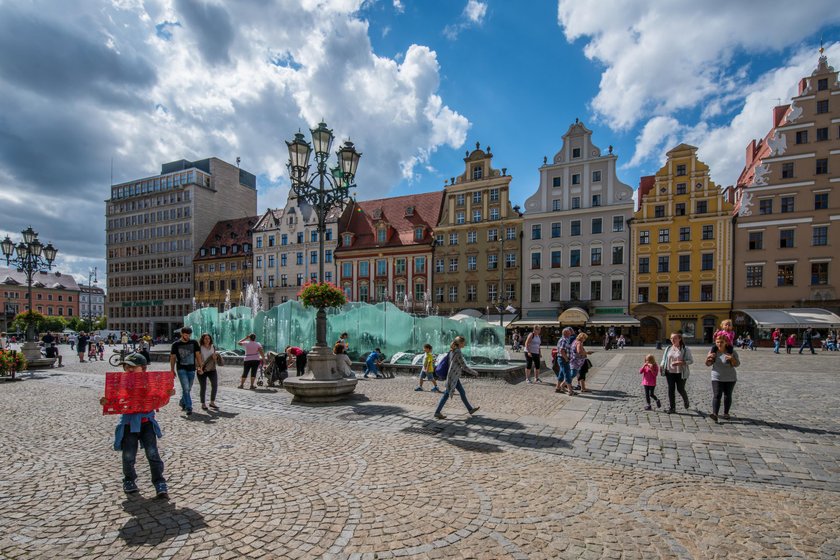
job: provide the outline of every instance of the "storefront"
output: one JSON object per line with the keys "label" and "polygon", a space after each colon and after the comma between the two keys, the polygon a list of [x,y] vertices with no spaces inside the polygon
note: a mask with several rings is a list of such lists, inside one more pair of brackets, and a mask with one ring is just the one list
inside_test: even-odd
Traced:
{"label": "storefront", "polygon": [[737,335],[748,334],[762,346],[772,346],[771,336],[774,329],[779,328],[785,336],[795,333],[800,341],[802,331],[809,327],[815,329],[823,339],[828,335],[829,331],[837,331],[840,327],[840,316],[828,310],[817,308],[791,308],[787,309],[743,309],[735,310],[733,314],[733,321]]}

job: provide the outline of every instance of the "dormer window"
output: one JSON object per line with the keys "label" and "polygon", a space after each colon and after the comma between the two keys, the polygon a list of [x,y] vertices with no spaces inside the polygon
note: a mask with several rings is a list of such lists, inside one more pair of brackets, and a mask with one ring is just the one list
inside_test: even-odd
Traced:
{"label": "dormer window", "polygon": [[572,157],[575,158],[580,158],[581,156],[581,149],[579,148],[573,148],[572,153]]}
{"label": "dormer window", "polygon": [[407,206],[405,212],[405,216],[408,217],[414,216],[414,207],[412,206]]}
{"label": "dormer window", "polygon": [[205,257],[207,253],[207,251],[205,248],[201,248],[199,252],[200,256]]}
{"label": "dormer window", "polygon": [[218,248],[215,247],[211,248],[210,253],[213,257],[214,256],[217,254],[217,249]]}
{"label": "dormer window", "polygon": [[226,255],[228,251],[228,250],[227,246],[223,246],[221,249],[221,253],[222,255]]}
{"label": "dormer window", "polygon": [[349,247],[352,243],[352,235],[350,234],[344,234],[342,237],[342,245],[346,247]]}
{"label": "dormer window", "polygon": [[244,245],[243,243],[243,251],[247,253],[248,252],[251,250],[251,246],[249,243],[245,243]]}
{"label": "dormer window", "polygon": [[417,227],[415,230],[415,240],[420,241],[423,239],[424,235],[424,228],[422,227]]}
{"label": "dormer window", "polygon": [[379,227],[377,230],[377,242],[380,243],[385,243],[387,240],[387,228],[383,226],[384,227]]}
{"label": "dormer window", "polygon": [[479,165],[472,168],[472,179],[474,180],[478,180],[482,178],[483,174],[483,167]]}
{"label": "dormer window", "polygon": [[234,244],[232,247],[232,253],[234,254],[238,253],[239,249],[239,245],[238,244]]}

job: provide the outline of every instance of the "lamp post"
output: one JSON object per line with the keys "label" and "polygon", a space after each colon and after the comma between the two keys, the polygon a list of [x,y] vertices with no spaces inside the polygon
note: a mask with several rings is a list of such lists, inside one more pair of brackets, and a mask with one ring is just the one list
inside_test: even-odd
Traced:
{"label": "lamp post", "polygon": [[89,334],[92,330],[92,307],[93,299],[92,284],[97,282],[97,267],[93,267],[95,268],[89,270],[88,295],[87,309],[88,311],[87,315],[88,317],[87,324],[87,329]]}
{"label": "lamp post", "polygon": [[[311,205],[316,213],[319,248],[318,257],[318,281],[324,282],[324,246],[327,215],[334,208],[344,208],[349,200],[350,189],[355,187],[354,178],[361,155],[350,141],[345,141],[336,153],[338,163],[334,168],[328,165],[331,147],[335,137],[325,123],[321,121],[316,128],[310,130],[312,143],[307,142],[301,132],[296,133],[292,141],[286,141],[289,154],[288,167],[292,190],[299,199]],[[322,305],[316,312],[316,343],[306,360],[313,377],[312,383],[308,380],[284,384],[297,400],[336,400],[342,396],[332,392],[332,399],[328,394],[333,386],[338,387],[342,381],[341,375],[336,373],[335,358],[327,345],[326,337],[327,325],[326,310]],[[326,383],[331,387],[316,387],[316,381]],[[314,154],[315,163],[314,170],[311,169],[310,158]],[[349,385],[349,393],[355,388],[355,381]]]}
{"label": "lamp post", "polygon": [[35,329],[33,311],[32,283],[34,274],[44,270],[51,270],[57,251],[50,242],[45,247],[38,239],[38,234],[30,226],[22,232],[23,240],[16,245],[8,236],[0,243],[0,248],[6,260],[7,266],[14,265],[19,272],[26,274],[27,286],[28,312],[26,316],[26,340],[22,349],[27,360],[31,364],[41,359],[40,351],[35,341]]}

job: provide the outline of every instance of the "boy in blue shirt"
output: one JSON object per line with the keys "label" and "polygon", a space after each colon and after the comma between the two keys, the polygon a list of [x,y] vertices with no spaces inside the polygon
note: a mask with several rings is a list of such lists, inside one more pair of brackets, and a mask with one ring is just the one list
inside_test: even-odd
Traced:
{"label": "boy in blue shirt", "polygon": [[[164,465],[157,447],[157,438],[163,436],[160,427],[156,420],[154,411],[137,413],[123,414],[115,430],[114,450],[122,450],[123,478],[123,489],[126,494],[132,494],[137,492],[135,462],[139,443],[143,448],[150,466],[152,478],[157,497],[161,499],[169,499],[166,481],[163,475]],[[138,353],[133,353],[126,356],[120,364],[126,372],[145,372],[147,364],[145,357]],[[107,404],[106,398],[102,397],[99,402],[103,406]],[[174,395],[175,391],[173,387],[169,395]]]}
{"label": "boy in blue shirt", "polygon": [[379,372],[378,367],[382,362],[384,358],[379,348],[376,348],[375,351],[370,353],[365,363],[365,372],[364,377],[367,378],[370,373],[374,374],[376,378],[384,378]]}

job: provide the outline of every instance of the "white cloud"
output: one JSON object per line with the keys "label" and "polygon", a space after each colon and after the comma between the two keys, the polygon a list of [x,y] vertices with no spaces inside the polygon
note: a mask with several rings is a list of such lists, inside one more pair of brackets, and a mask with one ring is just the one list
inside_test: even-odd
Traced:
{"label": "white cloud", "polygon": [[396,12],[401,14],[404,13],[405,8],[404,5],[401,0],[393,0],[393,6]]}
{"label": "white cloud", "polygon": [[487,12],[487,3],[479,0],[468,0],[468,1],[460,17],[460,21],[448,25],[444,28],[443,33],[449,40],[455,40],[462,31],[470,27],[476,26],[480,26],[483,22]]}
{"label": "white cloud", "polygon": [[464,10],[464,13],[468,20],[475,24],[481,24],[486,14],[487,8],[487,3],[476,0],[469,0]]}

